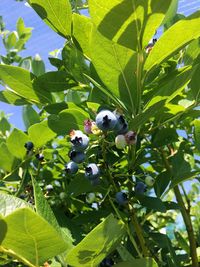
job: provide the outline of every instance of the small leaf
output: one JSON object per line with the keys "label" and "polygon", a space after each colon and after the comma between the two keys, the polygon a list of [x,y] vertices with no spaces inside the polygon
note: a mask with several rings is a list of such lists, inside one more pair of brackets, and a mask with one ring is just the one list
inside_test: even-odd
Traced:
{"label": "small leaf", "polygon": [[48,126],[47,123],[47,121],[43,121],[43,122],[32,125],[28,130],[28,133],[30,141],[32,141],[35,147],[42,147],[44,145],[49,141],[53,139],[56,135]]}
{"label": "small leaf", "polygon": [[53,72],[48,72],[40,76],[35,80],[34,84],[45,91],[52,92],[57,92],[66,90],[71,88],[78,85],[77,84],[77,83],[67,76],[67,73],[63,71],[51,71]]}
{"label": "small leaf", "polygon": [[65,38],[69,35],[71,34],[71,28],[72,12],[70,2],[67,0],[46,1],[40,0],[29,0],[29,3],[32,7],[43,20],[49,26],[56,32]]}
{"label": "small leaf", "polygon": [[26,148],[24,147],[25,143],[29,140],[28,136],[20,130],[19,130],[15,128],[12,132],[8,138],[6,142],[9,150],[14,156],[18,158],[23,159],[26,154]]}
{"label": "small leaf", "polygon": [[178,141],[178,135],[176,131],[176,129],[172,128],[161,128],[163,129],[158,129],[154,135],[152,137],[152,143],[153,147],[159,147],[167,145],[172,143]]}
{"label": "small leaf", "polygon": [[163,212],[166,212],[166,208],[163,202],[158,198],[154,197],[150,197],[143,195],[138,195],[136,196],[138,200],[139,200],[142,205],[142,206],[146,207],[151,210]]}
{"label": "small leaf", "polygon": [[195,144],[196,148],[200,151],[200,120],[197,120],[197,119],[193,121],[194,127],[194,134]]}
{"label": "small leaf", "polygon": [[24,98],[20,96],[19,96],[13,92],[12,91],[4,90],[2,91],[0,91],[0,101],[5,103],[15,105],[17,106],[24,105],[28,104],[28,101]]}
{"label": "small leaf", "polygon": [[73,266],[96,266],[111,252],[116,248],[125,232],[124,224],[116,219],[115,219],[113,215],[109,215],[106,219],[94,228],[80,243],[69,252],[66,258],[67,263]]}
{"label": "small leaf", "polygon": [[48,118],[48,124],[51,129],[56,133],[59,135],[62,135],[69,134],[70,130],[74,129],[76,130],[78,129],[83,130],[84,128],[84,120],[87,119],[88,119],[88,114],[81,109],[77,107],[78,108],[74,108],[66,109],[60,112],[59,115],[50,115]]}
{"label": "small leaf", "polygon": [[6,65],[0,65],[0,79],[6,84],[16,93],[30,101],[37,103],[47,103],[51,102],[51,97],[50,93],[41,90],[41,88],[35,88],[33,85],[33,81],[36,77],[31,73],[19,67],[12,66]]}
{"label": "small leaf", "polygon": [[26,129],[27,129],[32,125],[36,123],[39,123],[40,121],[40,117],[38,113],[34,110],[32,106],[28,105],[27,106],[23,106],[22,115],[23,115],[23,119]]}
{"label": "small leaf", "polygon": [[1,144],[0,142],[0,165],[3,170],[10,172],[12,169],[14,162],[14,157],[10,151],[9,150],[6,144],[7,143],[2,142]]}
{"label": "small leaf", "polygon": [[39,55],[38,54],[32,59],[31,63],[32,69],[34,75],[39,76],[45,73],[45,65],[43,61]]}

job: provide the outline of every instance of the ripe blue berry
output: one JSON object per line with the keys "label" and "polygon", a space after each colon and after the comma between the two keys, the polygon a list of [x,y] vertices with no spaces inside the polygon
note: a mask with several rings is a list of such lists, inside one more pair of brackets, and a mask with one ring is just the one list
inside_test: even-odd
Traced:
{"label": "ripe blue berry", "polygon": [[119,205],[124,205],[128,203],[128,197],[126,192],[122,191],[121,192],[117,192],[115,198],[116,196],[116,200]]}
{"label": "ripe blue berry", "polygon": [[46,187],[46,190],[49,191],[53,190],[53,186],[50,184],[49,183]]}
{"label": "ripe blue berry", "polygon": [[103,110],[99,112],[96,117],[96,124],[97,126],[100,130],[105,131],[113,130],[117,122],[117,118],[116,117],[111,111],[107,110]]}
{"label": "ripe blue berry", "polygon": [[90,163],[90,165],[89,163],[85,169],[85,177],[89,179],[90,180],[95,180],[99,178],[100,174],[100,172],[98,166],[94,163]]}
{"label": "ripe blue berry", "polygon": [[71,138],[71,141],[73,149],[77,151],[84,151],[88,146],[89,142],[89,138],[87,137],[88,136],[82,133],[81,135],[76,135]]}
{"label": "ripe blue berry", "polygon": [[119,134],[117,135],[121,134],[124,134],[128,132],[128,124],[126,120],[124,119],[123,115],[118,114],[116,113],[115,115],[117,119],[117,122],[114,128],[115,133]]}
{"label": "ripe blue berry", "polygon": [[43,161],[44,159],[44,155],[40,153],[41,154],[36,154],[36,158],[40,161]]}
{"label": "ripe blue berry", "polygon": [[29,142],[26,142],[24,146],[27,150],[27,151],[31,151],[33,149],[34,145],[31,141],[27,141]]}
{"label": "ripe blue berry", "polygon": [[69,156],[71,160],[77,163],[81,163],[84,162],[86,156],[85,156],[84,152],[83,152],[72,150],[71,152],[70,150]]}
{"label": "ripe blue berry", "polygon": [[146,190],[146,186],[142,181],[141,183],[140,181],[136,183],[135,188],[135,193],[138,194],[144,194],[144,193]]}
{"label": "ripe blue berry", "polygon": [[65,166],[65,169],[66,173],[71,174],[76,174],[78,170],[78,167],[77,163],[76,163],[72,161],[68,162]]}

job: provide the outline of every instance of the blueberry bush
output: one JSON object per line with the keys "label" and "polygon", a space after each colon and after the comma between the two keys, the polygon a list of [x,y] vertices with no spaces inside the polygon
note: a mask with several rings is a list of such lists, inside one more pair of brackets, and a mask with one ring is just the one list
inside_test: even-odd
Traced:
{"label": "blueberry bush", "polygon": [[[10,124],[8,114],[0,113],[0,266],[103,267],[109,266],[124,267],[178,267],[185,266],[198,267],[200,263],[200,114],[199,106],[200,96],[200,26],[200,11],[186,17],[177,13],[178,0],[99,0],[79,1],[57,0],[51,1],[29,0],[28,3],[48,26],[59,35],[63,37],[64,46],[61,50],[51,54],[49,58],[53,71],[46,71],[44,63],[39,55],[23,58],[20,54],[31,35],[32,29],[26,27],[22,18],[17,21],[16,31],[6,30],[2,17],[0,23],[2,40],[7,54],[1,55],[0,74],[0,101],[13,105],[23,106],[23,116],[25,131],[15,128]],[[83,15],[84,11],[89,12],[88,16]],[[160,35],[155,35],[159,29]]]}

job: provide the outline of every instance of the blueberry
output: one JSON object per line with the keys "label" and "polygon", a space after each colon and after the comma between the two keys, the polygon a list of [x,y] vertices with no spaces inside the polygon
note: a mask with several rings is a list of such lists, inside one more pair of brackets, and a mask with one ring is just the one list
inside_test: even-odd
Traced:
{"label": "blueberry", "polygon": [[115,144],[118,149],[124,149],[126,145],[127,145],[126,140],[124,135],[117,135],[115,139]]}
{"label": "blueberry", "polygon": [[106,258],[100,263],[100,267],[109,267],[114,265],[114,261],[110,258]]}
{"label": "blueberry", "polygon": [[40,161],[43,161],[44,159],[44,155],[40,153],[41,154],[36,154],[36,158]]}
{"label": "blueberry", "polygon": [[85,156],[84,152],[77,151],[75,150],[71,150],[69,154],[70,159],[76,163],[80,163],[84,162],[86,156]]}
{"label": "blueberry", "polygon": [[116,200],[119,205],[124,205],[128,203],[128,197],[126,192],[122,191],[121,192],[117,192],[115,198],[116,196]]}
{"label": "blueberry", "polygon": [[100,174],[100,172],[98,166],[94,163],[90,163],[90,165],[89,163],[85,169],[85,177],[89,179],[90,180],[95,180],[99,178]]}
{"label": "blueberry", "polygon": [[135,193],[138,194],[144,194],[144,193],[146,190],[146,186],[142,181],[141,183],[140,181],[136,183],[135,188]]}
{"label": "blueberry", "polygon": [[125,121],[124,116],[116,113],[115,115],[117,119],[117,122],[114,128],[114,131],[118,134],[124,134],[128,132],[128,124],[126,120]]}
{"label": "blueberry", "polygon": [[76,174],[78,170],[78,167],[77,163],[76,163],[72,161],[68,162],[65,166],[65,169],[66,173],[71,174]]}
{"label": "blueberry", "polygon": [[116,117],[111,111],[107,110],[102,110],[104,111],[101,111],[97,114],[96,119],[96,123],[97,127],[103,131],[113,130],[117,122],[117,118]]}
{"label": "blueberry", "polygon": [[34,145],[31,141],[27,141],[29,142],[26,142],[24,146],[27,150],[27,151],[31,151],[33,149]]}
{"label": "blueberry", "polygon": [[87,135],[83,134],[79,135],[76,135],[71,138],[71,141],[73,149],[77,151],[83,151],[88,147],[89,141],[89,137],[88,139]]}
{"label": "blueberry", "polygon": [[145,177],[145,184],[150,187],[152,187],[153,186],[155,181],[152,177],[148,175],[148,176]]}

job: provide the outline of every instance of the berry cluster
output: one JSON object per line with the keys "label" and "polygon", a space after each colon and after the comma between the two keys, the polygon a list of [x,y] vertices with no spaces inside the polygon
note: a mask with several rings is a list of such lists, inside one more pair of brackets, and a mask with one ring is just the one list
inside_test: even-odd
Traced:
{"label": "berry cluster", "polygon": [[41,153],[37,153],[36,154],[34,150],[34,146],[33,142],[29,141],[27,142],[26,142],[24,146],[26,149],[27,150],[26,153],[28,155],[34,154],[35,153],[35,154],[35,156],[38,160],[42,162],[44,159],[44,155]]}

